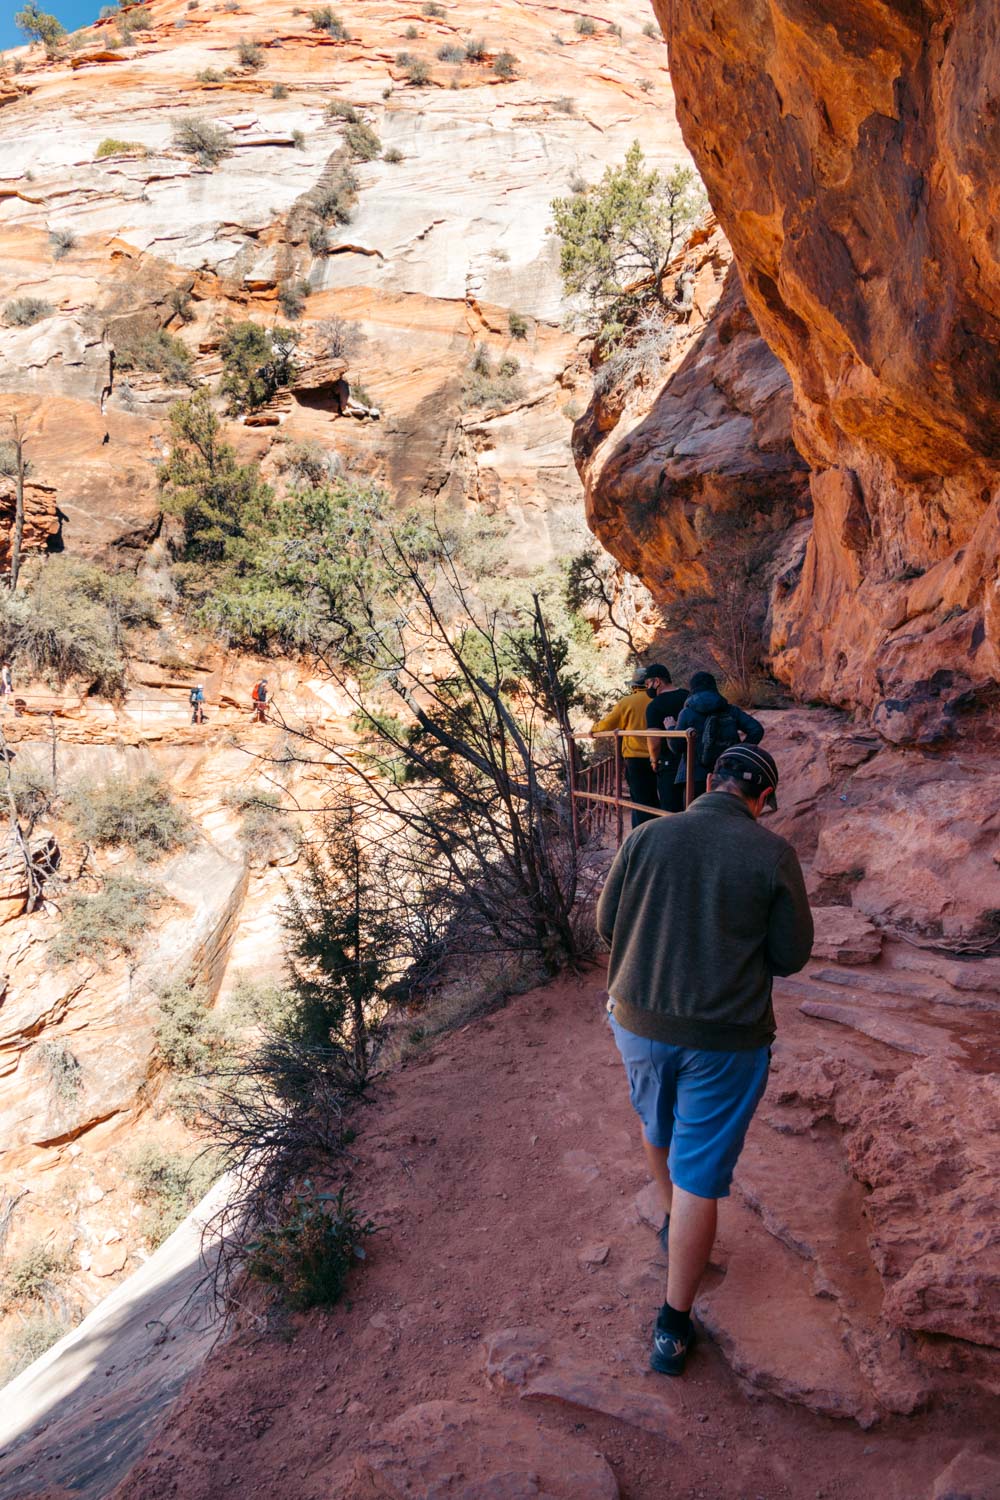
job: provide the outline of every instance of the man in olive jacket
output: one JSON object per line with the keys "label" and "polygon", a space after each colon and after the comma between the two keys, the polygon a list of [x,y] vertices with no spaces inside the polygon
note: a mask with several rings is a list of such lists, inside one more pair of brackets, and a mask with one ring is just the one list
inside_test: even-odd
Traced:
{"label": "man in olive jacket", "polygon": [[666,1218],[660,1238],[668,1252],[667,1299],[656,1321],[651,1365],[662,1373],[680,1375],[695,1335],[690,1311],[715,1238],[718,1198],[727,1196],[746,1131],[765,1088],[775,1027],[771,996],[772,976],[793,974],[807,963],[813,943],[813,924],[799,861],[789,842],[757,823],[766,805],[774,805],[779,773],[772,757],[759,747],[741,744],[721,754],[706,792],[681,815],[643,824],[626,839],[615,858],[597,906],[597,930],[611,949],[608,976],[612,1028],[628,1075],[632,1103],[642,1122],[646,1161],[661,1192]]}

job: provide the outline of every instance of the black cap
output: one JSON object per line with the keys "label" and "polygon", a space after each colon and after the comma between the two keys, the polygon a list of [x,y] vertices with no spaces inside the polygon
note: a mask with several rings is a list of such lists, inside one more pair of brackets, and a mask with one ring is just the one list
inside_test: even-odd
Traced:
{"label": "black cap", "polygon": [[767,805],[776,809],[776,790],[779,778],[777,766],[769,752],[757,746],[743,744],[726,749],[720,756],[715,767],[715,774],[730,776],[739,781],[747,794],[755,798],[768,790]]}
{"label": "black cap", "polygon": [[645,673],[646,680],[655,677],[667,681],[671,681],[671,675],[669,669],[664,665],[660,663],[654,663],[646,668]]}

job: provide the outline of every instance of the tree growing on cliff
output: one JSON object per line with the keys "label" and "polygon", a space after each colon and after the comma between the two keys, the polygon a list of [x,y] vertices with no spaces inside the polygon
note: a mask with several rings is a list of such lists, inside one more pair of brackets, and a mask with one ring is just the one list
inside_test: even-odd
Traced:
{"label": "tree growing on cliff", "polygon": [[164,508],[181,518],[184,529],[185,556],[190,562],[220,561],[249,528],[262,523],[274,496],[262,479],[255,464],[239,464],[232,448],[222,438],[220,421],[213,410],[208,392],[202,389],[189,399],[175,403],[168,411],[172,442],[168,459],[160,471],[159,482],[164,494]]}
{"label": "tree growing on cliff", "polygon": [[554,228],[561,241],[560,269],[566,293],[578,303],[585,321],[606,347],[615,344],[637,308],[652,299],[665,304],[664,276],[667,266],[706,207],[706,199],[698,177],[691,167],[678,166],[665,173],[647,166],[639,141],[634,141],[621,165],[608,167],[599,183],[552,203]]}
{"label": "tree growing on cliff", "polygon": [[34,0],[28,0],[23,9],[15,15],[14,21],[19,30],[31,40],[41,41],[47,49],[53,48],[65,34],[65,27],[55,16],[41,11]]}
{"label": "tree growing on cliff", "polygon": [[224,370],[219,392],[227,398],[230,415],[254,411],[267,404],[290,379],[294,366],[293,353],[299,338],[298,332],[278,325],[270,329],[248,320],[226,326],[220,347]]}

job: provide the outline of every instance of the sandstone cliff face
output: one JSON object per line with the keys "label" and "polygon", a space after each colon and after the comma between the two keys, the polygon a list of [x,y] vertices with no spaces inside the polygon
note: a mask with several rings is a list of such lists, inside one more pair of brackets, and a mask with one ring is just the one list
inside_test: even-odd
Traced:
{"label": "sandstone cliff face", "polygon": [[692,0],[658,0],[655,7],[668,41],[679,119],[737,260],[751,313],[793,381],[795,445],[810,465],[815,524],[799,582],[785,601],[772,638],[776,672],[800,695],[875,711],[879,728],[896,740],[931,740],[955,728],[955,717],[972,703],[989,700],[1000,674],[1000,628],[995,563],[998,539],[997,463],[1000,415],[995,375],[1000,316],[1000,264],[995,249],[997,117],[994,95],[1000,45],[990,6],[932,3],[890,8],[871,0],[763,5],[726,0],[707,12]]}

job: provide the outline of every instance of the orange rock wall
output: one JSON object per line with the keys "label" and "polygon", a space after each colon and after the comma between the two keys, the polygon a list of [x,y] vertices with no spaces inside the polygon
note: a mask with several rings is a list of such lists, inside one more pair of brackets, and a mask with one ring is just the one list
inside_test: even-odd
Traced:
{"label": "orange rock wall", "polygon": [[1000,33],[987,0],[890,6],[870,0],[721,0],[710,9],[694,0],[656,0],[655,9],[668,42],[678,117],[736,258],[751,313],[792,379],[795,445],[810,465],[815,525],[798,582],[777,609],[773,642],[775,672],[800,696],[873,711],[880,730],[897,741],[931,741],[955,729],[963,711],[990,696],[1000,675],[1000,597],[996,579],[1000,397],[996,375],[1000,288],[995,229],[999,208],[995,165],[1000,137],[995,91],[1000,59]]}

